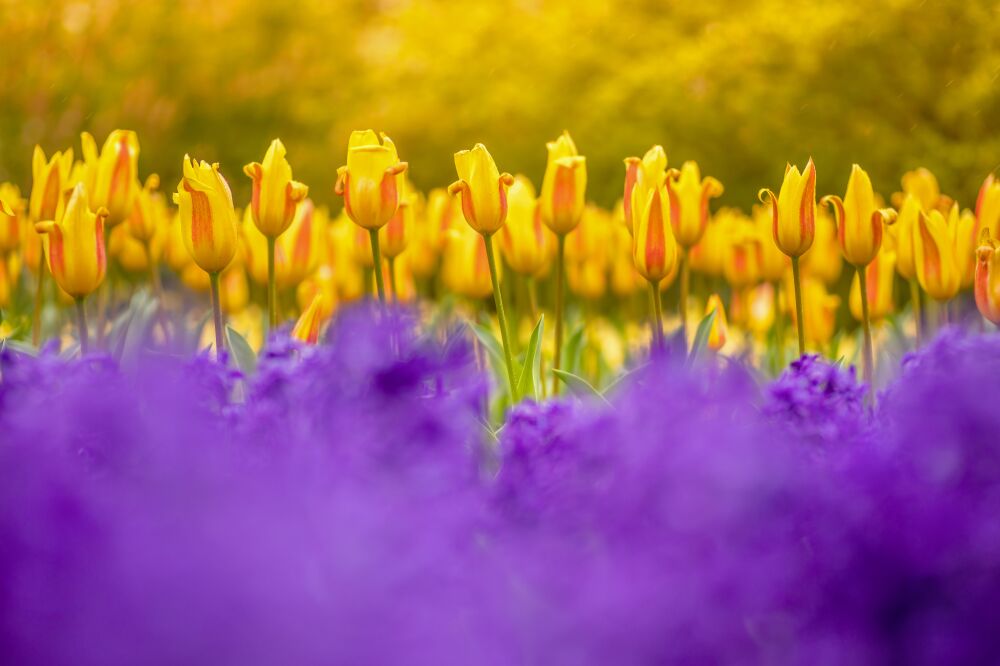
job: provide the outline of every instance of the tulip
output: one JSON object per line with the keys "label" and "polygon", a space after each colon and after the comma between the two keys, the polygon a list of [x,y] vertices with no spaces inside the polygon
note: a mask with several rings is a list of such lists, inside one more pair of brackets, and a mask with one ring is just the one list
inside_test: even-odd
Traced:
{"label": "tulip", "polygon": [[392,219],[400,202],[400,192],[399,177],[406,171],[407,163],[399,161],[395,145],[384,133],[380,139],[373,130],[353,131],[348,142],[347,165],[339,168],[335,192],[344,197],[345,212],[358,225],[368,231],[375,265],[378,269],[374,271],[380,303],[385,303],[385,291],[381,266],[378,230]]}
{"label": "tulip", "polygon": [[432,189],[428,194],[425,207],[418,207],[413,232],[413,239],[410,255],[410,265],[412,273],[422,278],[431,278],[434,273],[446,239],[446,232],[451,228],[457,213],[461,207],[460,196],[449,194],[445,188]]}
{"label": "tulip", "polygon": [[263,163],[253,162],[244,166],[244,172],[252,181],[252,189],[250,209],[253,222],[267,240],[268,281],[267,286],[269,327],[274,328],[277,324],[275,269],[275,241],[291,224],[299,204],[307,195],[308,187],[292,179],[292,169],[285,156],[286,150],[280,139],[274,139],[266,152]]}
{"label": "tulip", "polygon": [[979,245],[978,238],[978,228],[977,221],[973,212],[967,209],[959,215],[955,231],[956,249],[956,260],[960,278],[960,288],[965,289],[972,285],[974,278],[976,259],[976,252]]}
{"label": "tulip", "polygon": [[839,297],[829,293],[821,281],[807,276],[802,284],[806,307],[803,312],[805,319],[803,328],[808,334],[807,341],[814,346],[822,348],[830,342],[836,329],[836,317],[841,301]]}
{"label": "tulip", "polygon": [[922,212],[914,229],[914,254],[917,277],[921,287],[936,300],[943,303],[952,298],[958,291],[961,285],[961,279],[957,257],[956,233],[959,221],[959,214],[957,203],[952,209],[947,220],[938,209],[926,214]]}
{"label": "tulip", "polygon": [[989,230],[993,238],[1000,239],[1000,181],[991,173],[986,178],[978,194],[975,212],[977,223],[977,233],[984,228]]}
{"label": "tulip", "polygon": [[811,276],[820,280],[828,287],[833,287],[838,281],[842,271],[843,257],[840,250],[835,221],[831,215],[824,209],[817,209],[813,246],[801,257],[801,269],[803,274],[807,273]]}
{"label": "tulip", "polygon": [[138,166],[139,146],[136,132],[125,130],[114,130],[108,136],[99,154],[96,150],[96,143],[89,133],[83,133],[82,140],[87,175],[84,181],[92,195],[91,205],[96,207],[105,206],[109,212],[108,223],[109,228],[127,220],[132,212],[134,199],[138,190]]}
{"label": "tulip", "polygon": [[551,233],[543,223],[534,188],[530,181],[524,176],[517,176],[508,193],[508,214],[507,221],[500,233],[501,250],[509,267],[517,273],[531,279],[543,271],[552,253],[553,239]]}
{"label": "tulip", "polygon": [[[837,220],[839,240],[845,259],[855,267],[859,282],[867,284],[865,274],[867,267],[875,258],[881,248],[883,225],[892,223],[896,216],[895,210],[876,208],[874,191],[868,174],[858,165],[853,164],[844,199],[832,194],[822,198],[822,202],[832,205]],[[864,362],[863,375],[870,389],[872,384],[874,357],[870,326],[867,289],[860,289],[864,335]]]}
{"label": "tulip", "polygon": [[88,338],[84,301],[85,297],[97,289],[105,278],[106,262],[104,224],[109,212],[101,206],[96,212],[91,212],[86,191],[82,184],[76,185],[59,221],[40,221],[36,223],[36,230],[45,235],[44,242],[49,269],[58,285],[76,301],[81,352],[87,354]]}
{"label": "tulip", "polygon": [[924,210],[930,210],[937,208],[941,198],[941,194],[938,182],[933,173],[924,167],[919,168],[905,173],[902,178],[902,184],[904,195],[913,196]]}
{"label": "tulip", "polygon": [[293,328],[291,333],[291,337],[308,345],[316,345],[322,325],[324,321],[322,302],[323,298],[322,294],[316,294],[309,305],[299,318]]}
{"label": "tulip", "polygon": [[988,229],[984,227],[980,233],[980,242],[977,251],[977,259],[974,286],[976,304],[982,316],[1000,328],[1000,253],[997,241],[992,238]]}
{"label": "tulip", "polygon": [[492,157],[484,145],[478,144],[471,150],[455,152],[454,159],[459,180],[448,187],[451,194],[460,193],[463,213],[470,228],[480,234],[484,243],[505,356],[511,399],[517,401],[516,383],[506,318],[503,305],[493,247],[493,234],[504,225],[507,215],[507,190],[515,181],[509,173],[500,173]]}
{"label": "tulip", "polygon": [[907,193],[903,198],[898,215],[892,224],[888,228],[888,236],[894,247],[896,258],[896,270],[908,283],[910,291],[910,298],[916,329],[916,336],[918,344],[922,336],[922,321],[919,283],[917,279],[914,257],[914,230],[922,212],[922,204],[915,194]]}
{"label": "tulip", "polygon": [[18,249],[20,242],[22,219],[24,208],[24,202],[20,195],[20,191],[15,185],[3,182],[0,186],[0,261],[5,260],[9,254]]}
{"label": "tulip", "polygon": [[449,231],[443,250],[441,275],[443,284],[448,290],[468,298],[483,299],[492,293],[492,280],[489,268],[485,244],[481,242],[480,237],[464,225]]}
{"label": "tulip", "polygon": [[203,161],[198,162],[186,155],[183,162],[183,176],[173,197],[174,203],[178,205],[182,236],[186,247],[195,264],[209,275],[215,328],[217,353],[223,349],[223,334],[219,284],[219,275],[231,262],[237,250],[237,221],[230,188],[218,169],[218,164],[209,164]]}
{"label": "tulip", "polygon": [[815,192],[816,170],[811,157],[801,174],[796,166],[787,164],[783,182],[777,197],[770,189],[763,189],[758,192],[758,199],[765,204],[764,195],[769,198],[772,211],[772,228],[774,240],[780,250],[791,258],[798,334],[799,354],[803,354],[805,350],[805,336],[799,260],[812,246],[815,233],[816,207]]}
{"label": "tulip", "polygon": [[[879,321],[893,312],[893,287],[895,276],[896,253],[890,250],[883,249],[869,266],[865,274],[869,318],[873,321]],[[864,315],[859,277],[857,272],[853,279],[849,299],[849,308],[853,317],[862,323]]]}
{"label": "tulip", "polygon": [[[277,288],[286,289],[295,287],[308,277],[319,265],[326,224],[325,215],[317,209],[308,197],[298,205],[293,221],[286,231],[275,242],[273,277]],[[267,259],[269,254],[268,240],[252,221],[252,214],[248,207],[244,214],[244,221],[241,227],[250,275],[257,284],[268,286],[272,275]],[[359,229],[366,248],[370,251],[365,233]],[[280,310],[275,301],[275,310]]]}
{"label": "tulip", "polygon": [[708,300],[705,315],[708,316],[714,312],[715,316],[708,334],[707,347],[715,352],[720,351],[726,343],[727,331],[727,326],[725,310],[722,302],[718,294],[712,294]]}
{"label": "tulip", "polygon": [[410,200],[408,197],[401,201],[393,218],[383,227],[379,230],[380,240],[383,255],[387,258],[390,287],[394,300],[399,300],[398,287],[396,280],[397,272],[396,268],[397,258],[406,249],[413,226],[414,210]]}
{"label": "tulip", "polygon": [[[73,166],[73,152],[71,148],[63,152],[55,152],[47,162],[44,152],[37,144],[33,152],[32,165],[33,184],[29,200],[29,219],[32,225],[38,222],[55,220],[59,218],[65,201],[63,193],[67,187]],[[36,347],[40,344],[41,326],[41,312],[43,304],[43,288],[47,261],[43,256],[39,256],[33,317],[32,338],[33,343]],[[39,242],[35,247],[40,247],[40,255],[44,253],[44,246]],[[37,233],[30,242],[37,240]]]}

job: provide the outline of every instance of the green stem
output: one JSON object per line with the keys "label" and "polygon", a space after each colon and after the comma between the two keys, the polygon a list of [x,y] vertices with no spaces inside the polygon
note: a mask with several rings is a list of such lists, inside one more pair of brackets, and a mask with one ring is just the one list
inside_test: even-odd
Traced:
{"label": "green stem", "polygon": [[662,321],[662,302],[659,290],[659,281],[649,281],[650,293],[653,308],[652,315],[653,343],[655,348],[659,348],[663,346],[664,339]]}
{"label": "green stem", "polygon": [[491,235],[482,234],[486,250],[499,326],[505,355],[505,360],[510,387],[510,392],[512,403],[518,400],[512,359],[509,341],[509,337],[498,277]]}
{"label": "green stem", "polygon": [[78,334],[80,346],[81,356],[85,356],[88,352],[89,344],[89,335],[84,300],[83,296],[75,298],[77,318],[78,330]]}
{"label": "green stem", "polygon": [[394,301],[398,302],[399,300],[395,270],[395,257],[388,259],[390,289],[392,293],[392,297]]}
{"label": "green stem", "polygon": [[801,285],[799,261],[799,257],[791,257],[794,293],[795,301],[799,357],[805,353],[805,341],[804,328],[803,307]]}
{"label": "green stem", "polygon": [[369,229],[370,240],[372,249],[374,272],[378,296],[380,303],[384,305],[386,301],[384,282],[384,278],[382,273],[381,256],[378,234],[378,229]]}
{"label": "green stem", "polygon": [[862,322],[864,334],[864,359],[863,376],[864,380],[868,386],[868,391],[869,399],[873,394],[873,370],[874,366],[873,349],[870,320],[866,278],[867,270],[867,266],[856,267],[861,297],[862,315]]}
{"label": "green stem", "polygon": [[274,330],[277,326],[276,289],[275,264],[275,260],[276,238],[267,237],[267,267],[268,273],[267,296],[268,320],[268,330]]}
{"label": "green stem", "polygon": [[[553,365],[553,370],[560,369],[563,330],[564,302],[565,296],[564,292],[565,246],[565,234],[558,234],[557,239],[556,279],[555,326],[555,341]],[[553,372],[551,395],[556,396],[559,388],[557,375]]]}
{"label": "green stem", "polygon": [[219,279],[219,272],[209,273],[211,292],[211,300],[216,342],[216,355],[219,356],[224,348],[223,329],[220,298]]}
{"label": "green stem", "polygon": [[916,279],[911,279],[909,282],[911,302],[915,324],[916,336],[916,345],[920,346],[923,336],[923,327],[921,301],[919,284]]}
{"label": "green stem", "polygon": [[775,321],[776,345],[776,357],[777,365],[776,369],[779,370],[784,367],[784,352],[785,340],[784,321],[781,311],[781,280],[777,280],[773,283],[774,299]]}
{"label": "green stem", "polygon": [[687,303],[689,290],[690,272],[690,264],[688,260],[688,256],[686,250],[681,250],[680,255],[680,282],[679,305],[680,325],[684,341],[685,349],[687,348]]}
{"label": "green stem", "polygon": [[41,337],[41,315],[44,303],[43,289],[47,270],[47,264],[44,247],[44,244],[41,249],[34,302],[33,322],[32,331],[32,340],[33,344],[36,348],[40,345]]}

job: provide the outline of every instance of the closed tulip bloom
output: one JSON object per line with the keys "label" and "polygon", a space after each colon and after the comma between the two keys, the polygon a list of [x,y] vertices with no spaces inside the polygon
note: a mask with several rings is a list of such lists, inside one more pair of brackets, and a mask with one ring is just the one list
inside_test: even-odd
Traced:
{"label": "closed tulip bloom", "polygon": [[837,296],[829,293],[821,281],[806,277],[802,281],[804,308],[804,330],[807,342],[818,347],[828,345],[836,330],[836,316],[842,300]]}
{"label": "closed tulip bloom", "polygon": [[716,294],[712,294],[708,299],[705,313],[706,317],[714,311],[715,317],[711,326],[706,344],[709,349],[718,352],[723,348],[726,342],[727,334],[727,326],[726,315],[724,307],[720,297]]}
{"label": "closed tulip bloom", "polygon": [[335,188],[336,193],[344,196],[345,210],[350,219],[363,228],[371,230],[380,228],[392,218],[400,201],[399,176],[407,169],[407,163],[399,161],[395,145],[384,133],[381,138],[372,130],[353,131],[348,143],[347,164],[338,169],[338,178]]}
{"label": "closed tulip bloom", "polygon": [[150,267],[150,258],[146,244],[133,236],[128,225],[118,225],[110,230],[107,241],[107,256],[126,273],[137,273],[148,271]]}
{"label": "closed tulip bloom", "polygon": [[635,216],[633,234],[633,258],[638,272],[650,282],[658,282],[671,274],[677,262],[677,245],[670,223],[669,201],[664,182],[666,177],[662,171],[657,173],[658,166],[648,168],[644,165],[644,185],[633,190],[633,209]]}
{"label": "closed tulip bloom", "polygon": [[[893,286],[895,278],[896,253],[883,249],[868,267],[866,272],[867,294],[870,320],[875,321],[883,319],[893,312]],[[849,308],[853,317],[858,321],[862,321],[862,306],[860,288],[860,281],[856,273],[852,282],[849,298]]]}
{"label": "closed tulip bloom", "polygon": [[142,242],[147,243],[153,239],[159,227],[163,224],[166,213],[162,195],[157,191],[160,183],[158,176],[154,174],[148,177],[145,183],[138,191],[134,201],[132,212],[128,219],[128,225],[131,236]]}
{"label": "closed tulip bloom", "polygon": [[896,219],[888,228],[888,235],[893,245],[896,256],[896,270],[906,280],[916,279],[916,269],[914,259],[914,230],[921,214],[922,209],[920,201],[913,194],[906,194]]}
{"label": "closed tulip bloom", "polygon": [[674,172],[666,179],[666,186],[670,201],[671,215],[671,222],[676,240],[681,247],[688,249],[694,246],[703,237],[709,218],[709,200],[723,194],[723,185],[713,177],[702,179],[697,163],[693,161],[686,161],[679,172]]}
{"label": "closed tulip bloom", "polygon": [[20,195],[20,191],[15,185],[3,182],[0,186],[0,261],[9,253],[18,249],[20,242],[24,202]]}
{"label": "closed tulip bloom", "polygon": [[63,192],[67,188],[73,166],[73,152],[71,148],[63,152],[55,152],[48,161],[41,148],[36,145],[33,155],[32,164],[33,183],[29,201],[29,214],[32,222],[38,222],[57,219],[60,208],[64,202]]}
{"label": "closed tulip bloom", "polygon": [[392,219],[384,226],[379,231],[381,250],[386,259],[393,260],[405,251],[410,241],[414,226],[415,208],[409,196],[405,196],[401,200],[396,212]]}
{"label": "closed tulip bloom", "polygon": [[754,206],[752,218],[758,240],[757,249],[759,255],[758,260],[760,279],[769,282],[779,281],[787,272],[790,266],[790,258],[782,252],[771,239],[773,214],[770,209],[770,205]]}
{"label": "closed tulip bloom", "polygon": [[262,163],[254,162],[244,166],[244,173],[252,180],[251,209],[253,222],[265,237],[276,238],[286,230],[293,221],[298,204],[307,196],[308,187],[292,179],[292,169],[285,156],[286,150],[280,139],[274,139],[269,146]]}
{"label": "closed tulip bloom", "polygon": [[[96,164],[92,164],[92,205],[96,207],[104,206],[109,210],[108,226],[114,226],[128,219],[132,212],[133,201],[139,188],[138,183],[138,167],[139,145],[136,133],[128,130],[114,130],[107,138],[96,160]],[[93,160],[93,151],[85,142],[85,156]]]}
{"label": "closed tulip bloom", "polygon": [[749,229],[733,237],[728,244],[724,253],[723,274],[727,281],[734,289],[741,290],[753,286],[761,280],[760,265],[761,250],[758,248],[761,242]]}
{"label": "closed tulip bloom", "polygon": [[106,271],[106,260],[104,226],[108,213],[103,207],[97,209],[96,213],[91,211],[86,191],[81,183],[74,188],[60,221],[40,221],[36,223],[36,230],[45,235],[44,240],[49,269],[57,283],[66,293],[75,298],[82,298],[96,290],[103,281]]}
{"label": "closed tulip bloom", "polygon": [[530,181],[523,176],[517,176],[508,193],[508,218],[500,234],[501,249],[508,265],[516,273],[530,277],[536,276],[545,269],[552,255],[554,240],[549,229],[543,224],[534,188]]}
{"label": "closed tulip bloom", "polygon": [[[480,236],[467,227],[460,226],[450,231],[444,250],[441,275],[442,281],[448,290],[468,298],[479,299],[488,297],[492,292],[492,286],[485,244]],[[501,264],[497,264],[498,272],[501,268]]]}
{"label": "closed tulip bloom", "polygon": [[812,245],[815,231],[816,207],[815,192],[816,170],[811,158],[801,173],[796,166],[787,164],[784,179],[777,197],[770,189],[763,189],[758,192],[758,197],[763,204],[770,201],[772,208],[772,229],[774,240],[783,253],[791,257],[798,257],[806,253]]}
{"label": "closed tulip bloom", "polygon": [[513,176],[506,173],[500,173],[491,155],[483,144],[477,144],[470,150],[455,152],[454,161],[459,180],[449,186],[449,193],[461,195],[462,210],[466,220],[470,227],[477,232],[489,236],[499,230],[506,220],[508,208],[508,189],[514,182]]}
{"label": "closed tulip bloom", "polygon": [[570,233],[578,224],[583,214],[587,181],[586,158],[579,155],[576,146],[568,132],[564,132],[557,140],[547,143],[548,158],[540,195],[540,203],[543,222],[555,233],[560,235]]}
{"label": "closed tulip bloom", "polygon": [[933,173],[924,167],[919,168],[905,173],[902,178],[903,193],[914,197],[926,211],[938,207],[941,194],[938,182]]}
{"label": "closed tulip bloom", "polygon": [[[283,289],[295,287],[310,275],[319,265],[323,248],[323,240],[326,234],[325,216],[317,209],[308,197],[297,208],[292,224],[277,240],[275,246],[275,279],[278,286]],[[267,286],[267,239],[252,222],[252,213],[248,207],[244,213],[244,219],[241,228],[249,272],[255,283]],[[363,230],[358,229],[364,246],[368,247],[368,256],[371,256],[370,248]]]}
{"label": "closed tulip bloom", "polygon": [[728,240],[727,231],[730,221],[736,217],[737,213],[732,209],[723,208],[718,211],[709,222],[701,241],[690,250],[689,259],[693,271],[714,277],[722,276],[723,270],[724,254]]}
{"label": "closed tulip bloom", "polygon": [[977,223],[977,233],[984,228],[989,229],[993,239],[1000,239],[1000,181],[991,173],[987,177],[980,189],[977,199],[975,212]]}
{"label": "closed tulip bloom", "polygon": [[308,345],[313,345],[317,343],[321,329],[324,320],[322,303],[323,295],[317,294],[309,305],[299,318],[293,328],[291,333],[291,337]]}
{"label": "closed tulip bloom", "polygon": [[838,281],[842,271],[843,263],[843,258],[838,242],[836,225],[832,216],[825,209],[818,209],[816,218],[814,242],[811,248],[802,258],[802,269],[811,276],[819,279],[830,288]]}
{"label": "closed tulip bloom", "polygon": [[980,231],[980,243],[978,248],[975,275],[975,300],[981,315],[1000,328],[1000,253],[997,242],[990,235],[988,230],[984,229]]}
{"label": "closed tulip bloom", "polygon": [[821,201],[831,204],[837,218],[838,234],[842,252],[846,260],[854,266],[866,266],[875,258],[882,244],[883,225],[892,222],[895,218],[895,212],[890,209],[880,209],[876,207],[875,195],[869,175],[856,163],[852,168],[845,196],[841,199],[835,195],[828,195]]}
{"label": "closed tulip bloom", "polygon": [[[625,160],[626,172],[624,195],[622,203],[623,207],[624,222],[630,234],[634,233],[636,210],[636,200],[641,205],[646,199],[651,187],[657,187],[661,178],[665,178],[667,159],[664,149],[659,145],[653,145],[642,158],[630,157]],[[655,176],[654,183],[649,182],[651,174]],[[634,194],[637,188],[641,190],[639,194]]]}
{"label": "closed tulip bloom", "polygon": [[971,286],[974,278],[976,261],[976,252],[979,245],[978,226],[975,216],[972,211],[965,209],[959,215],[955,233],[956,243],[956,262],[960,277],[960,289],[965,289]]}
{"label": "closed tulip bloom", "polygon": [[183,176],[173,197],[174,203],[178,205],[182,237],[189,253],[196,264],[207,273],[220,273],[234,257],[237,247],[237,221],[230,188],[218,168],[218,164],[209,164],[203,161],[199,162],[185,155],[183,166]]}
{"label": "closed tulip bloom", "polygon": [[914,254],[917,278],[921,287],[937,301],[947,301],[957,293],[961,285],[961,279],[956,254],[956,233],[959,220],[958,208],[955,204],[947,220],[940,211],[934,210],[927,214],[921,213],[914,230]]}

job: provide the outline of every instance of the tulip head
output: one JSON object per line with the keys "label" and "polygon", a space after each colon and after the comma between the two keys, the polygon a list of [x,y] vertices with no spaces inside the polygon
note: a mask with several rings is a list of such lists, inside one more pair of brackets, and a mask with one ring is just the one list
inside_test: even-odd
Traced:
{"label": "tulip head", "polygon": [[513,176],[506,173],[500,173],[491,155],[483,144],[477,144],[470,150],[455,152],[454,161],[459,180],[450,185],[448,190],[451,195],[460,195],[463,213],[469,226],[478,233],[490,236],[504,225],[508,210],[507,190],[514,182]]}
{"label": "tulip head", "polygon": [[[442,282],[448,290],[461,296],[474,299],[486,298],[492,294],[492,285],[484,238],[467,227],[460,225],[450,231],[444,248],[441,274]],[[498,262],[497,267],[499,273],[503,265]]]}
{"label": "tulip head", "polygon": [[[865,272],[869,317],[871,321],[879,321],[893,312],[893,287],[895,275],[896,254],[892,251],[884,249],[877,256],[875,260],[868,265]],[[856,271],[849,296],[849,308],[853,317],[860,322],[863,314],[860,287],[860,281]]]}
{"label": "tulip head", "polygon": [[313,298],[308,307],[304,310],[294,326],[291,333],[291,337],[308,345],[315,345],[318,341],[321,328],[324,321],[324,309],[322,302],[324,297],[321,293],[317,293]]}
{"label": "tulip head", "polygon": [[709,218],[709,200],[723,194],[723,186],[719,181],[711,177],[701,178],[699,167],[695,161],[686,161],[679,172],[673,171],[666,181],[667,191],[669,195],[671,212],[671,222],[678,244],[687,250],[692,247],[703,237]]}
{"label": "tulip head", "polygon": [[20,242],[22,222],[24,210],[24,202],[20,195],[20,191],[15,185],[3,182],[0,186],[0,261],[3,261],[8,254],[18,249]]}
{"label": "tulip head", "polygon": [[[128,130],[114,130],[108,136],[96,161],[96,165],[92,164],[93,200],[92,205],[96,207],[105,206],[109,211],[108,226],[114,226],[128,219],[132,212],[134,199],[138,190],[138,167],[139,145],[136,133]],[[88,147],[84,154],[92,152]]]}
{"label": "tulip head", "polygon": [[1000,239],[1000,181],[991,173],[987,177],[980,189],[977,199],[975,212],[977,223],[977,229],[988,229],[994,239]]}
{"label": "tulip head", "polygon": [[727,326],[725,310],[721,299],[718,295],[713,293],[708,299],[705,314],[708,317],[714,310],[715,316],[710,329],[707,341],[707,347],[713,351],[717,352],[721,350],[726,343],[727,331]]}
{"label": "tulip head", "polygon": [[265,237],[276,238],[290,226],[299,203],[305,198],[308,192],[308,187],[292,179],[292,169],[285,156],[287,151],[280,139],[274,139],[269,146],[262,163],[254,162],[244,166],[244,172],[252,181],[252,190],[250,207],[253,222]]}
{"label": "tulip head", "polygon": [[977,248],[974,287],[976,305],[981,314],[995,325],[1000,327],[1000,249],[996,240],[991,237],[987,228],[980,231],[979,247]]}
{"label": "tulip head", "polygon": [[[650,175],[653,175],[653,186],[658,186],[659,180],[665,172],[667,164],[667,156],[661,145],[653,145],[641,159],[637,157],[630,157],[625,159],[626,173],[623,202],[624,221],[629,233],[633,233],[635,213],[635,197],[634,192],[636,188],[649,188]],[[646,195],[642,194],[637,196],[640,202],[645,201]]]}
{"label": "tulip head", "polygon": [[956,234],[959,218],[958,208],[956,203],[947,220],[939,210],[934,210],[929,213],[921,213],[915,226],[913,235],[915,267],[918,281],[921,287],[936,300],[943,302],[953,297],[962,285],[956,254]]}
{"label": "tulip head", "polygon": [[896,215],[892,209],[880,209],[876,207],[875,196],[869,175],[856,163],[852,168],[844,199],[831,194],[823,198],[822,202],[831,205],[837,219],[838,235],[842,252],[846,260],[854,266],[866,266],[875,258],[881,246],[883,226],[892,223]]}
{"label": "tulip head", "polygon": [[933,173],[923,166],[914,170],[906,172],[902,178],[903,198],[908,195],[916,199],[924,210],[930,210],[938,207],[941,194],[938,182]]}
{"label": "tulip head", "polygon": [[148,177],[145,183],[138,191],[134,199],[133,210],[127,221],[130,235],[137,240],[144,243],[148,243],[153,239],[157,232],[165,222],[166,212],[162,195],[157,191],[159,187],[159,177],[154,174]]}
{"label": "tulip head", "polygon": [[32,223],[57,219],[64,201],[63,192],[68,186],[73,165],[73,149],[62,152],[55,152],[48,161],[41,148],[36,145],[33,155],[32,164],[33,183],[29,201],[29,213]]}
{"label": "tulip head", "polygon": [[40,221],[36,223],[36,230],[45,235],[44,240],[49,267],[55,281],[66,293],[75,298],[82,298],[94,291],[101,285],[106,273],[106,257],[104,227],[109,212],[102,207],[91,213],[87,194],[83,184],[77,184],[70,196],[60,221]]}
{"label": "tulip head", "polygon": [[507,221],[500,233],[500,246],[507,263],[516,273],[530,277],[535,276],[544,271],[552,254],[553,239],[550,232],[543,223],[534,188],[529,180],[523,176],[517,176],[508,193],[508,214]]}
{"label": "tulip head", "polygon": [[384,133],[380,139],[373,130],[353,131],[349,140],[346,166],[339,167],[335,193],[344,196],[345,212],[354,222],[365,229],[377,229],[388,223],[395,213],[400,201],[399,177],[407,169],[407,163],[399,161],[395,145]]}
{"label": "tulip head", "polygon": [[541,190],[540,201],[542,220],[557,235],[567,234],[578,225],[583,215],[587,177],[585,157],[579,155],[576,146],[568,132],[564,132],[557,140],[547,143],[548,159]]}
{"label": "tulip head", "polygon": [[756,245],[760,278],[768,282],[775,282],[781,280],[789,268],[791,263],[789,257],[782,252],[772,240],[773,213],[770,204],[754,207],[752,218],[758,241]]}
{"label": "tulip head", "polygon": [[905,280],[912,280],[916,278],[916,271],[914,259],[914,231],[923,209],[919,200],[912,194],[905,194],[898,214],[888,229],[888,235],[896,255],[896,270]]}
{"label": "tulip head", "polygon": [[659,282],[672,273],[677,261],[677,246],[670,223],[670,214],[668,198],[664,184],[661,179],[659,186],[638,188],[633,191],[633,202],[636,226],[633,231],[633,258],[637,271],[649,282]]}
{"label": "tulip head", "polygon": [[801,174],[797,167],[790,164],[786,165],[784,180],[777,196],[769,189],[763,189],[758,192],[758,198],[763,203],[770,202],[772,209],[772,231],[775,243],[783,253],[791,257],[798,257],[807,252],[813,243],[815,229],[816,207],[815,192],[816,170],[811,157]]}
{"label": "tulip head", "polygon": [[173,197],[174,203],[178,205],[182,237],[185,245],[194,262],[203,270],[209,273],[220,273],[232,260],[237,248],[237,221],[230,188],[218,168],[218,164],[209,164],[203,161],[199,162],[185,155],[183,166],[183,176]]}
{"label": "tulip head", "polygon": [[972,283],[974,278],[976,258],[976,252],[979,245],[979,231],[976,219],[972,211],[965,209],[959,215],[955,232],[956,248],[956,262],[960,277],[960,285],[962,289],[968,288]]}

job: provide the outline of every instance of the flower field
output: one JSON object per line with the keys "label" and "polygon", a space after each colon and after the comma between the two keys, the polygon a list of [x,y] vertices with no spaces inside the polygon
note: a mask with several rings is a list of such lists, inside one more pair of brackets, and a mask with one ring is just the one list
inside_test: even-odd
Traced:
{"label": "flower field", "polygon": [[[997,175],[1000,51],[985,35],[1000,24],[998,7],[885,0],[873,8],[759,0],[670,6],[476,2],[459,12],[446,2],[304,3],[286,12],[258,0],[198,4],[61,1],[0,8],[0,49],[24,74],[0,73],[8,91],[0,125],[0,662],[15,664],[1000,664],[994,607],[1000,590],[1000,189]],[[496,44],[495,65],[484,65],[484,43]],[[673,44],[665,57],[649,37]],[[45,69],[24,59],[44,53]],[[177,66],[181,52],[199,67]]]}

